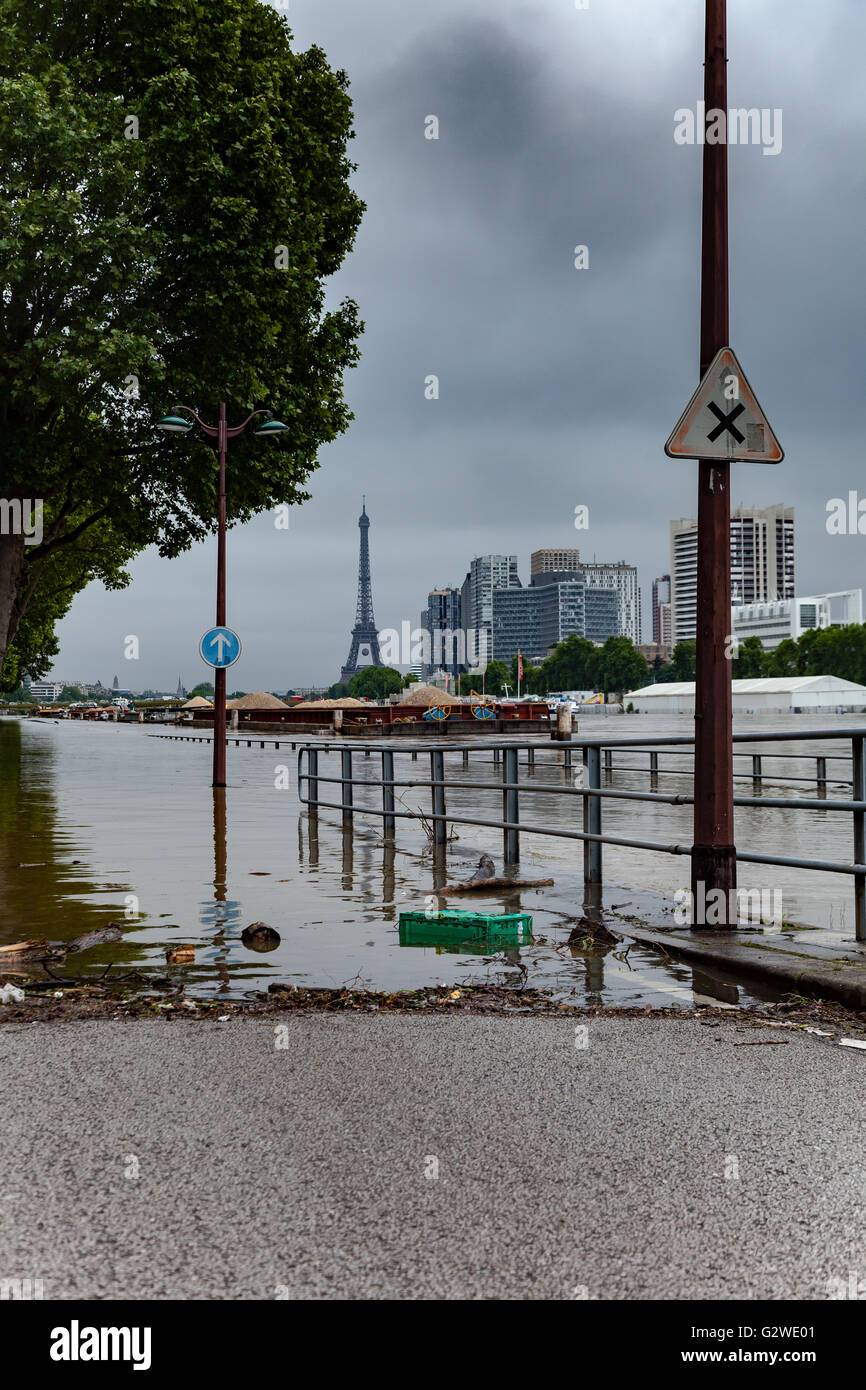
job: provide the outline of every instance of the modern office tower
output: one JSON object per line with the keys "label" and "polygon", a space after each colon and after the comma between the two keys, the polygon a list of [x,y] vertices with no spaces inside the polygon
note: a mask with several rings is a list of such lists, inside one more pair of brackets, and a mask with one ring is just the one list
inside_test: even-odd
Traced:
{"label": "modern office tower", "polygon": [[664,645],[664,639],[661,634],[661,617],[659,609],[661,605],[667,605],[669,610],[670,603],[671,585],[670,574],[656,577],[652,584],[652,642],[658,645]]}
{"label": "modern office tower", "polygon": [[576,572],[580,570],[579,550],[575,548],[546,548],[537,550],[531,554],[531,577],[540,574],[550,572]]}
{"label": "modern office tower", "polygon": [[518,575],[516,555],[488,554],[473,558],[461,591],[461,615],[464,634],[467,664],[470,669],[491,659],[492,636],[493,596],[495,590],[521,589],[521,582]]}
{"label": "modern office tower", "polygon": [[[734,605],[744,605],[793,598],[795,577],[794,510],[778,504],[764,509],[737,507],[731,513],[731,598]],[[697,572],[697,521],[691,517],[670,522],[671,584],[671,639],[673,646],[681,641],[694,639],[696,634]]]}
{"label": "modern office tower", "polygon": [[446,587],[429,592],[427,600],[427,607],[421,615],[421,626],[428,633],[430,660],[424,664],[423,676],[428,676],[439,670],[455,676],[466,669],[465,645],[461,617],[462,602],[461,589],[453,587]]}
{"label": "modern office tower", "polygon": [[615,589],[588,586],[582,574],[566,571],[536,572],[527,588],[494,590],[492,657],[508,664],[520,650],[525,660],[537,663],[544,659],[552,648],[573,633],[596,642],[602,642],[619,631],[619,605]]}
{"label": "modern office tower", "polygon": [[628,636],[636,646],[641,642],[641,626],[640,593],[637,581],[637,568],[622,561],[611,564],[603,564],[594,562],[580,564],[580,571],[584,576],[588,587],[612,589],[617,593],[619,610],[619,635]]}
{"label": "modern office tower", "polygon": [[621,618],[619,594],[612,588],[598,588],[592,585],[587,585],[585,591],[585,626],[583,635],[588,639],[598,644],[604,643],[609,637],[620,635]]}

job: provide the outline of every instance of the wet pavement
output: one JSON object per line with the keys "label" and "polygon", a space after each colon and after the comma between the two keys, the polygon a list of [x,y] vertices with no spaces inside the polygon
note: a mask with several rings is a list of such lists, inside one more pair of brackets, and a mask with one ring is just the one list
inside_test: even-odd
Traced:
{"label": "wet pavement", "polygon": [[837,1299],[864,1278],[862,1227],[862,1105],[864,1057],[807,1034],[770,1028],[756,1020],[596,1018],[587,1020],[310,1015],[231,1020],[226,1023],[158,1020],[8,1025],[0,1031],[0,1184],[10,1216],[0,1224],[0,1267],[6,1276],[41,1279],[48,1299],[502,1298],[506,1299]]}

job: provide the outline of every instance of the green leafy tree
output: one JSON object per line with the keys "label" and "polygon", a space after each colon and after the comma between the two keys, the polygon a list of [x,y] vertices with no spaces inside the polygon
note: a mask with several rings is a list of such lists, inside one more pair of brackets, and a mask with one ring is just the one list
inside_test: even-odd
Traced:
{"label": "green leafy tree", "polygon": [[509,682],[509,673],[504,661],[493,660],[487,663],[484,675],[484,693],[493,696],[499,696],[504,695],[505,684]]}
{"label": "green leafy tree", "polygon": [[194,687],[189,693],[189,698],[202,697],[202,698],[213,699],[215,692],[213,684],[209,682],[201,682]]}
{"label": "green leafy tree", "polygon": [[[117,590],[129,584],[129,576],[123,567],[132,550],[119,536],[106,518],[84,531],[67,545],[28,559],[27,582],[16,601],[15,637],[8,649],[0,678],[0,691],[14,688],[26,674],[37,680],[51,669],[59,649],[54,626],[68,611],[76,593],[94,578],[101,580],[107,588]],[[4,541],[0,536],[0,551]]]}
{"label": "green leafy tree", "polygon": [[[217,478],[212,449],[198,433],[164,438],[153,421],[179,400],[213,420],[222,399],[235,423],[253,407],[272,406],[291,430],[266,444],[247,433],[234,441],[229,458],[228,513],[233,524],[280,503],[302,503],[319,448],[345,430],[351,417],[342,395],[343,372],[357,361],[360,324],[354,302],[325,306],[325,283],[352,246],[364,207],[350,188],[351,107],[346,73],[331,71],[322,50],[292,51],[287,21],[258,0],[106,0],[43,0],[35,6],[0,0],[0,245],[4,289],[0,303],[0,424],[4,498],[44,500],[42,543],[27,546],[23,534],[0,535],[0,673],[30,611],[53,584],[51,560],[78,547],[83,562],[63,583],[113,576],[136,550],[153,543],[164,557],[176,555],[215,528]],[[34,639],[28,635],[13,659],[22,674]],[[99,527],[113,538],[106,556],[94,542]]]}
{"label": "green leafy tree", "polygon": [[66,685],[63,688],[59,696],[59,702],[79,702],[85,699],[84,694],[77,686]]}
{"label": "green leafy tree", "polygon": [[674,673],[672,679],[676,682],[687,682],[695,679],[696,661],[696,641],[692,639],[678,642],[673,649],[672,658],[672,665]]}
{"label": "green leafy tree", "polygon": [[403,684],[404,688],[408,688],[412,685],[419,682],[419,678],[417,674],[418,673],[410,672],[404,678]]}
{"label": "green leafy tree", "polygon": [[797,676],[798,672],[799,650],[797,642],[792,639],[784,639],[776,648],[765,654],[765,673],[771,677]]}
{"label": "green leafy tree", "polygon": [[399,672],[389,667],[370,666],[365,668],[352,677],[349,683],[349,694],[356,698],[382,699],[403,689],[403,678]]}
{"label": "green leafy tree", "polygon": [[6,694],[5,699],[9,704],[28,703],[37,703],[28,689],[22,685],[15,688]]}
{"label": "green leafy tree", "polygon": [[630,639],[624,636],[615,636],[607,639],[602,648],[597,650],[594,673],[595,688],[604,691],[605,695],[611,692],[622,692],[635,689],[647,683],[649,675],[649,668],[645,658],[639,653]]}
{"label": "green leafy tree", "polygon": [[[336,682],[327,689],[327,698],[333,699],[347,697],[350,693],[350,688],[348,683]],[[311,695],[306,698],[313,699],[318,697]]]}
{"label": "green leafy tree", "polygon": [[597,649],[591,641],[576,634],[572,634],[556,646],[554,650],[537,669],[532,681],[536,693],[547,693],[552,690],[579,689],[593,689]]}
{"label": "green leafy tree", "polygon": [[732,662],[732,674],[734,678],[741,679],[759,678],[765,674],[765,654],[761,640],[755,634],[746,638],[739,644],[736,658]]}

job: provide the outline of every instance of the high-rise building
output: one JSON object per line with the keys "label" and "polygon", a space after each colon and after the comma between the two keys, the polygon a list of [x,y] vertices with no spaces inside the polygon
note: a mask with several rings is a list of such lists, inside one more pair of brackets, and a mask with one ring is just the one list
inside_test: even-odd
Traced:
{"label": "high-rise building", "polygon": [[466,667],[466,657],[461,618],[462,602],[461,588],[445,587],[428,593],[427,608],[421,613],[421,626],[429,635],[430,661],[424,664],[423,676],[427,677],[440,670],[455,676]]}
{"label": "high-rise building", "polygon": [[665,640],[662,634],[662,620],[659,607],[666,604],[668,611],[668,627],[671,590],[671,579],[669,574],[655,577],[652,584],[652,642],[658,645],[665,645]]}
{"label": "high-rise building", "polygon": [[480,653],[480,662],[490,659],[492,644],[493,593],[498,589],[521,589],[516,555],[488,554],[473,558],[461,591],[461,617],[469,666],[473,665],[471,653]]}
{"label": "high-rise building", "polygon": [[519,651],[527,661],[537,663],[543,660],[552,648],[574,633],[596,642],[602,642],[619,631],[618,595],[612,588],[599,588],[587,585],[583,574],[566,571],[536,572],[527,588],[495,589],[493,596],[493,658],[508,664]]}
{"label": "high-rise building", "polygon": [[641,609],[636,567],[621,561],[610,565],[594,562],[580,564],[580,571],[584,576],[588,586],[615,590],[618,599],[619,621],[619,634],[628,637],[637,646],[641,640]]}
{"label": "high-rise building", "polygon": [[[795,578],[794,510],[778,504],[764,509],[738,506],[731,512],[731,604],[744,605],[793,598]],[[671,586],[671,640],[673,645],[685,640],[693,640],[696,634],[697,574],[697,521],[691,517],[670,522]]]}
{"label": "high-rise building", "polygon": [[550,572],[576,572],[580,570],[579,550],[575,548],[543,548],[531,553],[531,577],[540,574]]}
{"label": "high-rise building", "polygon": [[731,572],[732,602],[743,604],[794,597],[794,509],[777,504],[766,509],[737,507],[731,516]]}

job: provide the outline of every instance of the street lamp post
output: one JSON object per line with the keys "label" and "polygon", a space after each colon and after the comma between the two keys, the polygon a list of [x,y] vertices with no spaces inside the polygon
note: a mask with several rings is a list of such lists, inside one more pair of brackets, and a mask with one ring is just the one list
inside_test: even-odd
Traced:
{"label": "street lamp post", "polygon": [[[189,433],[196,423],[208,437],[216,439],[219,464],[218,478],[216,627],[226,628],[226,455],[229,440],[241,434],[254,418],[261,416],[266,417],[254,432],[257,437],[267,437],[287,431],[289,427],[274,418],[271,410],[263,409],[252,412],[242,424],[234,427],[227,426],[226,402],[220,402],[218,425],[206,424],[193,408],[181,405],[174,406],[172,413],[161,418],[157,423],[157,428],[170,433]],[[214,670],[213,787],[226,787],[226,668],[218,665]]]}

